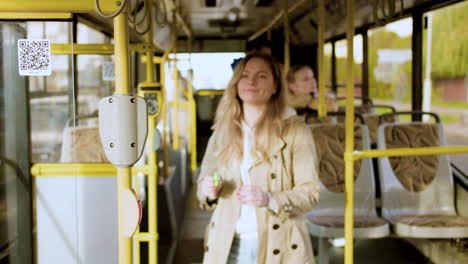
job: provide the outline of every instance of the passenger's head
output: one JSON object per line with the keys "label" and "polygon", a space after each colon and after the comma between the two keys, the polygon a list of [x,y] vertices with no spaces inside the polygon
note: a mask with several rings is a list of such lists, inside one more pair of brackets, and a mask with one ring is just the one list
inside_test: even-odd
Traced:
{"label": "passenger's head", "polygon": [[317,93],[317,85],[314,73],[311,67],[307,65],[293,65],[290,69],[287,76],[288,86],[290,91],[295,95],[301,95],[311,93]]}
{"label": "passenger's head", "polygon": [[237,89],[237,94],[241,104],[266,105],[271,101],[274,103],[280,99],[281,87],[281,73],[278,64],[274,62],[271,57],[260,53],[255,53],[246,57],[241,64],[239,70],[234,73],[233,81]]}
{"label": "passenger's head", "polygon": [[[223,102],[229,103],[225,107],[231,107],[238,108],[241,114],[243,104],[265,105],[268,112],[274,111],[272,114],[277,114],[284,109],[284,82],[281,74],[281,70],[279,65],[271,56],[260,53],[254,53],[245,57],[236,68],[220,104]],[[238,116],[237,120],[243,116]]]}
{"label": "passenger's head", "polygon": [[[286,108],[284,83],[279,66],[271,56],[260,53],[253,53],[245,57],[236,67],[233,76],[226,89],[218,107],[214,127],[217,133],[221,133],[219,138],[224,138],[222,141],[225,146],[231,146],[231,154],[234,147],[238,155],[242,150],[242,135],[241,124],[244,116],[243,109],[244,104],[263,106],[264,110],[254,129],[256,135],[274,135],[278,130],[276,126],[281,126],[281,117]],[[267,148],[266,144],[260,143],[259,149]]]}
{"label": "passenger's head", "polygon": [[270,55],[272,55],[272,45],[271,41],[265,40],[254,40],[256,41],[248,42],[247,41],[246,48],[246,53],[249,54],[256,53],[256,52],[265,54]]}

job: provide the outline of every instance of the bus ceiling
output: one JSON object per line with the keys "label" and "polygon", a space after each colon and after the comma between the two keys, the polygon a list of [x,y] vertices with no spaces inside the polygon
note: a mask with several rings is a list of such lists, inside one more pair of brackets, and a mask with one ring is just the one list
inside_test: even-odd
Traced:
{"label": "bus ceiling", "polygon": [[[238,40],[253,40],[270,30],[282,33],[282,16],[288,12],[292,39],[293,43],[300,45],[311,45],[317,42],[316,34],[318,21],[318,1],[314,0],[257,0],[253,1],[241,0],[201,0],[197,1],[187,0],[180,0],[180,8],[181,14],[191,26],[196,40],[212,40],[219,39],[223,41],[227,39]],[[422,12],[461,1],[459,0],[355,0],[356,9],[355,24],[357,34],[361,29],[378,26],[409,16],[417,10]],[[325,39],[344,38],[346,29],[346,6],[344,0],[325,1],[325,22]],[[179,31],[179,39],[184,39],[183,33]]]}
{"label": "bus ceiling", "polygon": [[[131,11],[137,20],[142,18],[145,14],[144,2],[148,2],[152,8],[154,41],[161,50],[166,50],[171,44],[171,32],[175,30],[179,40],[178,51],[184,51],[188,45],[183,41],[190,39],[209,41],[235,41],[230,45],[224,46],[227,50],[218,47],[219,51],[242,51],[244,42],[265,35],[269,32],[274,32],[270,36],[283,38],[283,15],[288,13],[291,41],[295,45],[303,46],[315,44],[317,40],[318,11],[318,0],[200,0],[196,1],[188,0],[129,0],[132,6]],[[355,20],[355,26],[357,35],[363,29],[382,25],[412,15],[415,11],[422,12],[447,5],[454,4],[463,0],[355,0],[356,11]],[[114,34],[112,20],[103,17],[94,11],[94,0],[81,1],[71,0],[67,6],[60,1],[55,0],[38,3],[32,0],[24,0],[20,11],[18,5],[5,3],[0,6],[0,12],[46,12],[46,9],[51,8],[49,12],[72,12],[77,13],[78,20],[110,35]],[[346,21],[346,7],[345,0],[325,1],[325,40],[337,40],[345,37]],[[145,39],[134,30],[130,30],[130,42],[141,43]],[[112,13],[111,1],[100,0],[104,13]],[[65,7],[73,6],[73,3],[80,3],[77,10],[60,9],[61,4]],[[174,19],[177,21],[177,28],[172,27]],[[214,44],[207,46],[218,46]]]}

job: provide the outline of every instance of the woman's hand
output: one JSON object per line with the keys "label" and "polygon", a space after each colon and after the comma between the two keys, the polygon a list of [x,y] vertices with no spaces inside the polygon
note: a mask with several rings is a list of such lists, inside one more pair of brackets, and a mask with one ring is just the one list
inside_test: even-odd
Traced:
{"label": "woman's hand", "polygon": [[268,206],[269,202],[269,197],[267,193],[263,191],[260,187],[252,185],[241,185],[241,186],[237,192],[237,196],[239,201],[243,204],[250,205],[258,207],[264,207]]}
{"label": "woman's hand", "polygon": [[218,180],[218,184],[219,185],[215,186],[213,177],[204,177],[204,178],[201,184],[203,194],[208,198],[208,199],[213,200],[217,199],[219,194],[219,190],[220,190],[222,185],[222,181],[220,180]]}

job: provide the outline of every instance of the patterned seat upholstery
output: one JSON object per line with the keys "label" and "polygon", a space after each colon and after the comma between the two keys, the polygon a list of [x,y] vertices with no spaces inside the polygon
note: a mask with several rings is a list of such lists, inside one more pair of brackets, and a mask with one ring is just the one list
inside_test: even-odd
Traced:
{"label": "patterned seat upholstery", "polygon": [[468,218],[455,215],[403,215],[398,217],[394,217],[393,221],[399,223],[413,226],[430,227],[468,227]]}
{"label": "patterned seat upholstery", "polygon": [[[345,148],[345,128],[341,125],[329,125],[327,126],[319,126],[311,128],[314,138],[316,146],[317,156],[319,163],[319,177],[321,181],[327,188],[329,190],[333,192],[344,192],[344,174],[345,169],[343,155]],[[355,130],[355,149],[362,149],[362,133],[361,128],[357,126]],[[354,178],[358,177],[361,164],[358,160],[354,164]]]}
{"label": "patterned seat upholstery", "polygon": [[[345,128],[344,124],[331,123],[323,123],[310,125],[311,130],[314,138],[319,166],[319,176],[321,187],[320,199],[315,209],[307,214],[306,218],[310,234],[321,238],[334,237],[343,237],[344,233],[345,182],[344,149],[345,151]],[[354,208],[354,234],[356,238],[372,238],[383,237],[389,234],[389,228],[388,223],[378,217],[375,208],[375,190],[373,169],[372,164],[370,159],[363,159],[354,162],[354,187],[355,191]],[[355,125],[354,149],[370,149],[367,127],[364,125]],[[322,240],[321,245],[327,245]]]}
{"label": "patterned seat upholstery", "polygon": [[[414,156],[392,157],[389,158],[393,171],[400,182],[406,190],[413,192],[419,192],[424,190],[435,178],[437,171],[437,166],[439,162],[438,156],[432,155],[428,155],[424,156]],[[439,146],[439,138],[436,124],[415,124],[410,126],[404,125],[398,125],[390,126],[385,129],[385,135],[387,148],[405,148],[424,147]]]}
{"label": "patterned seat upholstery", "polygon": [[[369,133],[371,144],[375,144],[377,141],[377,131],[379,124],[379,115],[375,114],[363,114],[364,118],[369,130]],[[389,123],[394,123],[396,119],[392,116],[391,116],[384,119],[384,122]]]}
{"label": "patterned seat upholstery", "polygon": [[[395,232],[399,236],[419,238],[457,238],[468,237],[468,219],[457,215],[454,203],[454,185],[450,163],[448,155],[425,155],[419,156],[382,157],[378,159],[381,185],[382,189],[382,215],[393,224]],[[425,148],[445,145],[444,141],[443,126],[439,123],[432,123],[413,122],[402,124],[382,124],[378,130],[378,149],[409,148]]]}

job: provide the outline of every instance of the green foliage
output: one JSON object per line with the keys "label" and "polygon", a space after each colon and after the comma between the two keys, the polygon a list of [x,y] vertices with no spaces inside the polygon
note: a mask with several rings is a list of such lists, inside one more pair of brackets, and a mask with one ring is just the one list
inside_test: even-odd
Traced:
{"label": "green foliage", "polygon": [[464,2],[459,4],[452,6],[433,12],[432,30],[432,48],[431,52],[432,56],[432,78],[449,78],[464,77],[468,70],[468,35],[466,29],[468,22],[468,2]]}
{"label": "green foliage", "polygon": [[[465,28],[468,23],[468,1],[432,12],[433,16],[432,27],[432,78],[457,78],[464,77],[468,72],[468,34]],[[412,82],[411,84],[412,62],[410,61],[391,69],[395,73],[390,83],[377,80],[374,75],[374,71],[378,65],[378,50],[383,49],[412,49],[411,36],[405,37],[401,37],[395,33],[382,27],[370,30],[369,39],[369,90],[371,98],[380,99],[390,99],[395,101],[410,102]],[[338,84],[345,84],[346,78],[346,58],[336,58],[337,70],[337,80]],[[325,58],[325,69],[326,83],[331,85],[331,58],[329,56]],[[362,83],[362,70],[361,65],[356,64],[354,69],[355,77],[355,83]],[[434,89],[434,98],[438,98],[442,96]],[[428,33],[424,30],[424,42]],[[440,99],[435,99],[439,101],[433,103],[439,103]]]}
{"label": "green foliage", "polygon": [[399,37],[395,32],[388,31],[384,28],[379,28],[372,31],[369,37],[369,90],[371,98],[392,99],[396,99],[400,101],[409,101],[410,97],[409,93],[411,85],[411,61],[399,66],[398,75],[394,77],[399,79],[388,83],[382,82],[377,80],[374,75],[374,71],[378,65],[378,50],[383,49],[411,49],[411,36],[403,38]]}
{"label": "green foliage", "polygon": [[441,120],[441,122],[445,124],[452,123],[456,123],[460,122],[460,115],[452,115],[444,114],[440,116]]}

